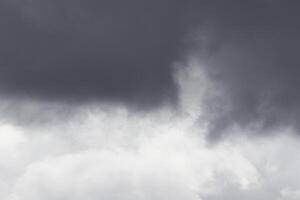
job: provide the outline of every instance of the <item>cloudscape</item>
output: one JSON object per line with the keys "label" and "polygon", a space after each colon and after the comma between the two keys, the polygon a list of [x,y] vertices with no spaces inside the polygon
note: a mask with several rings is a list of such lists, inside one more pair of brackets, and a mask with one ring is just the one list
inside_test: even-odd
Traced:
{"label": "cloudscape", "polygon": [[1,42],[0,50],[0,199],[7,200],[166,200],[300,200],[300,140],[299,136],[300,108],[300,58],[298,54],[300,49],[300,3],[295,0],[228,0],[224,1],[210,0],[53,0],[1,0],[0,5]]}

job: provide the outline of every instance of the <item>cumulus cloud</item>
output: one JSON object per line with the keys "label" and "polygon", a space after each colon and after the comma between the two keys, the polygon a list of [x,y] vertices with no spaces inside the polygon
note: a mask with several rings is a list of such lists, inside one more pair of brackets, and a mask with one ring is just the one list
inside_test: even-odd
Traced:
{"label": "cumulus cloud", "polygon": [[[182,199],[200,199],[204,196],[218,190],[215,184],[226,180],[241,189],[247,189],[258,184],[258,173],[255,167],[239,152],[228,146],[211,149],[207,148],[200,137],[191,131],[187,133],[189,123],[179,120],[177,126],[155,122],[150,117],[150,121],[124,118],[125,122],[119,119],[111,124],[102,122],[103,118],[97,116],[97,129],[93,129],[91,125],[95,123],[90,119],[83,125],[85,132],[76,126],[76,131],[68,126],[61,133],[58,130],[31,135],[11,127],[4,127],[0,133],[13,135],[6,141],[7,146],[1,159],[8,165],[12,165],[2,171],[3,175],[16,174],[3,179],[7,186],[9,193],[2,195],[2,199],[83,199],[163,199],[167,198]],[[113,130],[114,124],[124,126],[119,134],[105,131]],[[8,160],[4,157],[8,154],[16,155]],[[141,132],[132,137],[135,131]],[[218,176],[223,177],[219,180]],[[152,123],[156,124],[155,128]]]}
{"label": "cumulus cloud", "polygon": [[299,168],[299,138],[294,134],[298,129],[298,72],[297,68],[298,30],[298,3],[278,1],[198,1],[190,0],[183,2],[168,0],[91,1],[5,0],[0,3],[0,22],[4,28],[0,35],[2,42],[0,60],[0,198],[6,200],[102,199],[159,200],[171,199],[178,200],[244,200],[262,199],[291,200],[299,198],[300,178],[297,172]]}
{"label": "cumulus cloud", "polygon": [[[190,67],[178,72],[177,79],[182,96],[181,109],[177,110],[167,107],[151,112],[138,114],[123,106],[115,107],[102,107],[98,105],[90,109],[83,109],[77,114],[85,118],[73,118],[64,123],[50,123],[46,125],[32,126],[18,126],[8,121],[2,123],[0,127],[0,145],[1,187],[0,191],[1,199],[9,200],[42,199],[48,200],[57,199],[146,199],[210,200],[227,199],[288,199],[294,198],[300,185],[299,178],[296,174],[297,169],[300,165],[297,159],[299,140],[295,140],[293,135],[285,134],[276,137],[264,138],[248,138],[241,134],[234,134],[211,146],[206,140],[207,128],[206,123],[198,124],[199,116],[205,116],[204,110],[197,104],[209,90],[211,86],[202,73],[197,73],[200,69],[196,62],[191,62]],[[204,85],[201,95],[195,94],[194,87],[200,83]],[[240,129],[230,131],[248,131]]]}

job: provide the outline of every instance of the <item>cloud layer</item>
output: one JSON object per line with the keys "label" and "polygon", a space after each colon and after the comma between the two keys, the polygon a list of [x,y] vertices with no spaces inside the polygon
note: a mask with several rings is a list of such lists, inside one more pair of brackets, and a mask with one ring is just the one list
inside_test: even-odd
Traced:
{"label": "cloud layer", "polygon": [[[116,199],[152,199],[157,200],[170,199],[185,200],[254,199],[273,199],[292,200],[298,197],[300,185],[299,178],[296,172],[300,165],[297,158],[299,143],[287,128],[280,136],[253,138],[244,137],[251,130],[241,129],[231,129],[226,138],[213,145],[208,143],[205,136],[208,132],[207,121],[199,122],[199,117],[205,116],[204,110],[199,102],[211,87],[204,76],[199,76],[199,65],[191,65],[187,70],[179,71],[177,78],[180,90],[180,111],[167,107],[147,113],[134,113],[123,106],[116,107],[96,106],[91,109],[86,108],[77,112],[77,117],[70,119],[64,123],[50,122],[45,125],[33,126],[18,126],[8,121],[1,123],[0,130],[0,198],[6,200],[43,199],[47,200],[58,199],[103,199],[107,200]],[[195,94],[194,89],[201,82],[203,91],[199,94]]]}
{"label": "cloud layer", "polygon": [[298,21],[299,17],[298,11],[300,4],[296,1],[285,2],[281,1],[248,1],[250,2],[230,3],[226,2],[213,6],[206,24],[200,25],[191,36],[191,43],[192,48],[190,56],[194,57],[204,64],[202,66],[210,78],[223,93],[215,97],[208,98],[207,102],[208,112],[216,116],[212,123],[212,134],[218,137],[222,131],[228,127],[237,125],[240,126],[268,129],[279,128],[283,126],[293,126],[298,132],[299,128],[299,67],[300,62],[298,54],[300,43],[299,33],[300,29]]}
{"label": "cloud layer", "polygon": [[144,107],[159,104],[164,100],[176,101],[176,91],[172,77],[171,65],[178,52],[180,40],[183,30],[181,21],[184,4],[167,0],[157,1],[139,1],[135,0],[125,1],[72,1],[68,0],[58,1],[39,0],[27,1],[1,1],[1,23],[3,27],[0,37],[1,38],[0,91],[1,95],[36,98],[44,100],[64,100],[69,102],[88,101],[108,101],[125,102],[129,104],[140,104]]}
{"label": "cloud layer", "polygon": [[0,200],[74,200],[85,199],[163,200],[167,199],[182,200],[263,200],[267,199],[286,200],[300,199],[299,158],[299,138],[294,133],[299,131],[299,96],[298,63],[299,33],[298,17],[299,4],[295,1],[265,0],[243,1],[216,1],[132,0],[126,1],[62,0],[58,1],[38,0],[3,0],[0,4],[0,20],[3,30],[0,34]]}
{"label": "cloud layer", "polygon": [[210,80],[221,87],[224,93],[216,98],[208,98],[208,113],[219,116],[212,120],[211,133],[217,137],[226,128],[236,124],[249,127],[271,128],[291,125],[298,129],[299,109],[299,78],[299,61],[297,53],[299,49],[299,3],[295,1],[249,1],[245,2],[235,1],[199,1],[189,0],[184,2],[166,0],[158,1],[138,0],[122,1],[72,1],[68,0],[56,1],[41,0],[25,1],[16,0],[10,1],[4,0],[1,4],[1,23],[3,27],[1,34],[0,95],[5,98],[30,99],[46,101],[56,101],[66,104],[73,103],[75,108],[79,102],[101,102],[118,103],[144,110],[168,103],[176,104],[178,100],[178,90],[176,82],[173,77],[176,72],[173,67],[174,63],[193,57],[200,60]]}

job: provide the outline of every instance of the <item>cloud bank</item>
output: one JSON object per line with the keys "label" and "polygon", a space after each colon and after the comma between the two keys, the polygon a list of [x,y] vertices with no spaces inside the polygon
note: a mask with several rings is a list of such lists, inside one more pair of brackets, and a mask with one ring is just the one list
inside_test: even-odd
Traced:
{"label": "cloud bank", "polygon": [[90,0],[86,1],[74,0],[50,1],[46,0],[20,1],[16,0],[10,1],[1,1],[1,23],[3,27],[0,37],[2,42],[1,49],[1,59],[0,92],[2,96],[24,97],[51,101],[55,100],[64,102],[101,101],[124,103],[138,105],[142,108],[151,107],[165,101],[172,102],[176,101],[176,91],[172,77],[171,65],[177,54],[182,33],[181,11],[185,4],[170,0],[156,1],[139,1],[135,0],[125,1],[96,1]]}
{"label": "cloud bank", "polygon": [[[156,200],[169,199],[187,200],[252,199],[281,199],[288,200],[297,199],[300,182],[296,172],[300,164],[297,159],[299,142],[293,136],[288,129],[280,136],[253,138],[246,137],[246,133],[233,133],[246,130],[231,130],[228,136],[213,146],[208,143],[205,136],[208,132],[208,123],[204,121],[199,125],[199,117],[205,116],[205,111],[199,103],[205,93],[210,92],[211,85],[201,73],[197,73],[201,68],[194,63],[186,70],[180,71],[177,78],[180,90],[180,111],[167,107],[147,113],[134,113],[129,109],[123,106],[115,107],[102,107],[98,105],[92,109],[83,109],[76,115],[85,117],[74,118],[65,123],[52,122],[45,125],[33,126],[17,126],[13,123],[6,122],[1,124],[0,133],[1,199],[8,200],[43,199],[47,200],[58,199],[132,199],[152,199]],[[194,89],[197,84],[203,84],[202,92],[195,94]]]}
{"label": "cloud bank", "polygon": [[4,0],[1,4],[1,23],[4,27],[1,33],[0,94],[3,98],[28,99],[34,101],[57,102],[68,105],[73,104],[75,109],[81,102],[89,103],[101,102],[122,104],[140,110],[148,110],[167,104],[177,105],[179,95],[176,81],[173,77],[177,70],[173,68],[174,63],[194,57],[204,63],[202,67],[211,81],[218,85],[223,91],[222,96],[207,99],[208,112],[218,116],[212,120],[211,133],[213,138],[218,138],[225,129],[236,124],[247,127],[256,126],[267,130],[283,126],[292,126],[298,130],[299,108],[299,78],[299,61],[297,53],[299,49],[299,3],[295,1],[286,2],[281,0],[227,1],[201,1],[189,0],[184,2],[167,0],[143,1],[132,0],[128,1],[92,1],[68,0],[56,1],[40,0],[24,1],[16,0],[10,1]]}
{"label": "cloud bank", "polygon": [[212,121],[211,129],[212,137],[218,138],[225,129],[236,125],[249,128],[261,128],[267,131],[274,129],[292,126],[299,132],[299,67],[300,62],[298,54],[300,43],[299,33],[300,29],[298,21],[299,17],[298,11],[300,4],[296,1],[285,2],[281,1],[258,1],[236,2],[230,1],[211,6],[212,10],[207,18],[207,22],[195,29],[190,42],[191,48],[189,57],[193,57],[203,63],[202,67],[210,78],[223,93],[214,97],[209,97],[207,101],[208,112],[216,116]]}
{"label": "cloud bank", "polygon": [[133,0],[125,1],[63,0],[59,1],[37,0],[3,0],[0,4],[0,20],[3,30],[0,34],[0,198],[6,200],[102,199],[159,200],[169,199],[182,200],[241,200],[265,199],[288,200],[299,199],[300,178],[297,172],[300,165],[299,158],[299,124],[298,60],[299,36],[298,13],[299,5],[296,1],[266,0],[242,1],[211,1]]}

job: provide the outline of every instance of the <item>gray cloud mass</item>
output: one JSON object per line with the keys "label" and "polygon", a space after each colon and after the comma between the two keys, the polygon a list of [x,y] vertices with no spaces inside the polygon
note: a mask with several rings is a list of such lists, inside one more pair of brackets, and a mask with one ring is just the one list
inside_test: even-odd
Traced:
{"label": "gray cloud mass", "polygon": [[13,96],[27,96],[41,99],[77,101],[86,100],[104,100],[139,103],[145,106],[154,105],[165,99],[171,100],[176,98],[176,89],[173,82],[171,70],[171,64],[177,51],[181,29],[180,11],[182,3],[167,0],[159,1],[140,1],[134,0],[126,1],[82,1],[76,0],[50,1],[44,0],[22,1],[1,1],[1,21],[2,27],[1,36],[1,59],[0,90],[1,94]]}
{"label": "gray cloud mass", "polygon": [[[224,129],[235,125],[252,128],[263,128],[267,130],[284,126],[292,126],[299,131],[300,108],[300,81],[299,77],[300,73],[299,67],[300,63],[299,54],[300,47],[299,2],[295,1],[248,1],[237,3],[226,3],[222,6],[218,7],[211,15],[212,22],[215,32],[213,36],[208,35],[207,37],[211,44],[211,48],[204,57],[204,68],[211,79],[222,91],[222,95],[211,98],[210,96],[207,105],[209,113],[213,113],[214,116],[211,124],[212,136],[218,136]],[[196,50],[193,54],[198,55]]]}
{"label": "gray cloud mass", "polygon": [[270,0],[48,0],[1,0],[0,6],[0,200],[120,200],[290,200],[300,199],[300,164],[299,131],[300,103],[299,56],[300,44],[299,1]]}
{"label": "gray cloud mass", "polygon": [[[37,0],[27,1],[15,0],[11,1],[5,0],[0,3],[0,21],[2,29],[0,36],[1,43],[0,72],[0,95],[5,97],[32,98],[44,101],[63,101],[67,102],[100,101],[115,102],[138,106],[143,109],[159,105],[165,102],[177,102],[178,89],[174,79],[174,63],[192,55],[206,63],[201,67],[207,72],[209,79],[223,90],[222,96],[207,97],[206,107],[210,115],[212,136],[218,137],[223,130],[233,125],[268,128],[288,125],[298,128],[300,112],[299,107],[299,58],[298,53],[300,45],[299,32],[299,1],[266,0],[244,1],[207,1],[135,0],[123,1],[65,0],[59,1]],[[191,39],[187,38],[192,30],[196,32]],[[202,40],[194,40],[202,34]]]}

